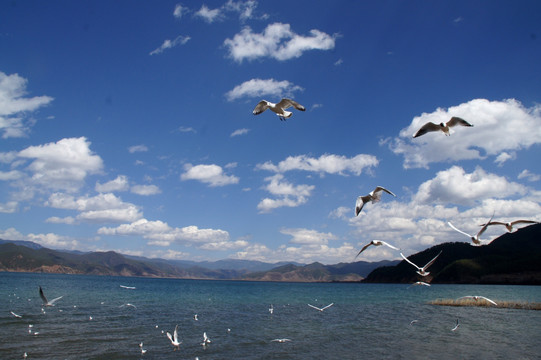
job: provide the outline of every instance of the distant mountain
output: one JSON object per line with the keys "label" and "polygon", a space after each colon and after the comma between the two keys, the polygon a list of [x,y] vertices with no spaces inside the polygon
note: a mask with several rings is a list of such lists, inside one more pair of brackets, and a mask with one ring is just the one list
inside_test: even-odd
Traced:
{"label": "distant mountain", "polygon": [[380,266],[391,265],[398,263],[398,261],[386,261],[370,263],[361,261],[353,263],[342,263],[334,265],[324,265],[317,262],[307,265],[299,265],[289,264],[278,267],[268,271],[251,273],[244,276],[242,279],[256,281],[280,281],[303,282],[333,282],[337,281],[344,282],[356,282],[360,281],[371,271]]}
{"label": "distant mountain", "polygon": [[[436,283],[474,283],[497,284],[520,284],[541,285],[541,224],[536,224],[518,230],[512,233],[507,233],[497,238],[489,244],[484,246],[473,246],[463,242],[439,244],[407,258],[416,264],[423,266],[441,251],[442,253],[429,269],[430,275],[423,279]],[[411,283],[419,280],[420,276],[416,274],[415,269],[405,261],[401,261],[398,265],[390,267],[383,267],[373,270],[363,282],[388,283]]]}
{"label": "distant mountain", "polygon": [[0,239],[0,244],[11,243],[18,245],[23,246],[34,249],[39,249],[43,248],[42,246],[34,242],[30,241],[14,240],[16,241],[6,240]]}

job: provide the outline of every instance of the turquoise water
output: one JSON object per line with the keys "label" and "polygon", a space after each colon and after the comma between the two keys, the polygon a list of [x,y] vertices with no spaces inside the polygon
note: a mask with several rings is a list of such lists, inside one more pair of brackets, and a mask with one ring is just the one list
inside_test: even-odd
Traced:
{"label": "turquoise water", "polygon": [[[541,311],[470,307],[447,307],[428,305],[428,301],[440,298],[456,298],[467,295],[482,295],[494,300],[541,302],[541,286],[434,285],[429,288],[394,284],[314,284],[183,280],[15,273],[0,273],[0,359],[22,359],[25,351],[30,359],[196,359],[357,359],[541,359]],[[38,291],[41,284],[48,299],[63,296],[54,307],[47,307],[43,313]],[[163,331],[172,332],[178,323],[181,350],[176,352]],[[308,307],[308,303],[321,307],[334,302],[332,307],[320,312]],[[212,341],[207,347],[201,346],[204,331]],[[287,338],[293,341],[281,343],[271,341],[278,338]],[[141,341],[147,351],[143,356],[138,345]],[[458,317],[460,325],[457,331],[451,331]],[[124,289],[119,285],[134,286],[134,290]],[[19,319],[11,315],[10,311],[23,316]],[[272,303],[274,308],[273,315],[268,310]]]}

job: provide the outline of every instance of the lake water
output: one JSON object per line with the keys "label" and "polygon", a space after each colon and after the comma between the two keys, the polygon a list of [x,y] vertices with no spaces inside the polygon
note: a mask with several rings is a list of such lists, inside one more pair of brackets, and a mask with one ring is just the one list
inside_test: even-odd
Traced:
{"label": "lake water", "polygon": [[[454,299],[467,295],[481,295],[497,301],[518,301],[541,302],[541,286],[435,285],[428,287],[412,287],[396,284],[322,284],[212,281],[16,273],[0,273],[0,359],[22,359],[25,351],[30,359],[196,359],[368,359],[541,359],[541,311],[477,307],[450,307],[429,305],[428,301],[440,298]],[[172,332],[178,323],[181,350],[176,352],[163,331]],[[46,307],[44,314],[38,291],[40,285],[49,299],[64,296],[52,307]],[[308,303],[321,307],[331,303],[335,304],[322,312],[309,308]],[[207,347],[201,346],[204,331],[212,341]],[[451,331],[458,318],[461,326],[455,331]],[[279,338],[289,338],[290,342],[272,342]],[[144,342],[145,355],[141,354],[139,342]],[[271,303],[275,309],[273,315],[268,310]],[[135,287],[132,291],[119,285]],[[17,319],[10,311],[23,316]]]}

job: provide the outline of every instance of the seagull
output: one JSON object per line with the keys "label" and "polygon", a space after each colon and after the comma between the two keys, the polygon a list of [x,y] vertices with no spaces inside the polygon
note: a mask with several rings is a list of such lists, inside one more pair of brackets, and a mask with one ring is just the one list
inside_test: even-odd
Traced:
{"label": "seagull", "polygon": [[391,248],[396,250],[400,250],[400,249],[384,241],[378,240],[372,240],[372,241],[363,247],[356,256],[355,258],[356,258],[367,248],[371,245],[378,246],[384,245]]}
{"label": "seagull", "polygon": [[411,284],[410,287],[413,286],[418,286],[420,285],[429,287],[432,286],[428,283],[422,281],[418,281],[416,282]]}
{"label": "seagull", "polygon": [[459,322],[458,317],[456,323],[456,324],[454,328],[450,330],[452,331],[456,331],[460,325]]}
{"label": "seagull", "polygon": [[204,348],[207,344],[211,343],[211,341],[208,337],[206,333],[207,332],[204,332],[203,337],[203,342],[201,344]]}
{"label": "seagull", "polygon": [[142,341],[139,345],[140,349],[141,349],[141,353],[142,355],[146,353],[147,351],[147,349],[143,349],[143,343]]}
{"label": "seagull", "polygon": [[294,101],[290,99],[283,98],[279,103],[275,104],[265,100],[261,100],[253,110],[253,114],[256,115],[260,114],[266,110],[269,109],[277,114],[281,121],[285,121],[287,117],[288,118],[292,116],[292,112],[286,111],[287,108],[292,107],[296,109],[302,111],[306,111],[305,107]]}
{"label": "seagull", "polygon": [[492,300],[487,298],[483,296],[464,296],[457,299],[458,300],[462,299],[465,298],[475,299],[473,300],[478,301],[479,299],[483,299],[492,304],[496,306],[497,306],[497,303]]}
{"label": "seagull", "polygon": [[417,272],[418,274],[422,276],[427,276],[431,272],[427,272],[426,269],[430,266],[431,266],[434,261],[439,257],[442,252],[441,250],[433,259],[428,262],[425,266],[421,267],[418,266],[405,257],[402,253],[400,253],[401,257],[416,268],[418,269]]}
{"label": "seagull", "polygon": [[457,125],[465,126],[470,127],[474,126],[462,118],[456,117],[452,117],[447,123],[443,123],[437,124],[430,122],[425,123],[412,137],[415,138],[423,135],[429,132],[438,131],[442,131],[446,136],[450,136],[449,129]]}
{"label": "seagull", "polygon": [[474,245],[481,245],[481,241],[479,238],[486,230],[490,223],[494,215],[495,214],[493,214],[489,221],[485,224],[484,223],[482,227],[479,231],[475,236],[473,236],[456,228],[451,222],[447,222],[449,226],[456,231],[465,235],[471,239]]}
{"label": "seagull", "polygon": [[134,289],[136,289],[136,287],[131,286],[119,285],[121,288],[133,290]]}
{"label": "seagull", "polygon": [[517,220],[510,222],[506,222],[490,221],[486,224],[481,225],[481,226],[488,225],[504,225],[509,233],[513,231],[513,225],[522,223],[529,224],[538,224],[539,222],[531,220]]}
{"label": "seagull", "polygon": [[173,337],[168,331],[166,334],[169,339],[174,347],[174,351],[179,350],[180,350],[180,345],[182,342],[180,341],[179,343],[178,338],[178,325],[176,325],[175,328],[173,335]]}
{"label": "seagull", "polygon": [[381,192],[383,191],[391,195],[396,197],[396,195],[390,191],[380,186],[377,186],[374,190],[367,195],[365,196],[359,196],[356,201],[355,210],[355,215],[358,216],[362,209],[365,204],[370,201],[373,203],[379,202],[381,198]]}
{"label": "seagull", "polygon": [[269,309],[268,309],[270,314],[273,314],[274,309],[272,304],[271,304]]}
{"label": "seagull", "polygon": [[15,317],[18,318],[22,318],[22,316],[17,314],[12,311],[9,312]]}
{"label": "seagull", "polygon": [[48,301],[44,294],[42,289],[40,285],[39,289],[39,293],[41,298],[43,302],[43,306],[54,306],[54,303],[58,300],[62,298],[63,296],[58,297],[50,301]]}
{"label": "seagull", "polygon": [[281,338],[279,339],[274,339],[270,341],[274,342],[278,342],[281,343],[293,341],[290,339],[285,338]]}
{"label": "seagull", "polygon": [[310,304],[306,304],[309,306],[321,312],[322,312],[333,305],[335,303],[332,303],[322,308],[317,307]]}
{"label": "seagull", "polygon": [[121,305],[118,307],[125,307],[123,306],[137,308],[136,306],[130,303],[126,303],[126,304]]}
{"label": "seagull", "polygon": [[414,325],[413,324],[418,322],[420,320],[412,320],[410,323],[410,325]]}

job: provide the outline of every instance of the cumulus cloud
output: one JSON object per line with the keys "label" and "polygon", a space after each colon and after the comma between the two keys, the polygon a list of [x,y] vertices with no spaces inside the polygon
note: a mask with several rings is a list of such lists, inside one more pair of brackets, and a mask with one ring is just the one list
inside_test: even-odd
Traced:
{"label": "cumulus cloud", "polygon": [[[136,205],[122,201],[120,198],[111,193],[99,194],[93,197],[85,196],[76,197],[65,193],[53,193],[45,204],[53,208],[69,210],[75,210],[79,212],[75,219],[81,221],[96,223],[118,223],[135,221],[143,217],[140,210]],[[60,219],[53,219],[52,222],[57,221]]]}
{"label": "cumulus cloud", "polygon": [[311,185],[294,185],[284,180],[284,176],[281,174],[277,174],[268,178],[264,179],[269,183],[263,188],[273,195],[277,196],[277,198],[264,198],[257,206],[257,207],[261,213],[269,212],[274,209],[282,207],[296,207],[306,203],[312,192],[315,186]]}
{"label": "cumulus cloud", "polygon": [[[222,6],[217,8],[211,9],[207,6],[204,3],[199,10],[193,15],[202,19],[208,23],[212,23],[216,21],[224,20],[227,13],[234,13],[238,14],[240,20],[242,21],[255,18],[255,11],[259,2],[253,0],[243,1],[237,1],[229,0]],[[264,14],[259,17],[263,19],[268,17]]]}
{"label": "cumulus cloud", "polygon": [[100,193],[106,193],[122,191],[127,191],[129,188],[129,184],[127,176],[123,175],[119,175],[115,179],[102,184],[98,182],[96,183],[95,190]]}
{"label": "cumulus cloud", "polygon": [[128,149],[128,151],[131,153],[142,152],[146,152],[148,151],[148,147],[146,145],[140,144],[142,145],[138,145],[130,146]]}
{"label": "cumulus cloud", "polygon": [[290,96],[297,91],[301,91],[304,89],[286,80],[281,81],[277,81],[273,79],[262,79],[256,78],[244,82],[241,84],[236,86],[231,90],[225,94],[226,98],[230,101],[245,97],[262,97],[268,95],[277,97]]}
{"label": "cumulus cloud", "polygon": [[13,213],[17,211],[18,206],[18,202],[14,201],[10,201],[5,203],[0,203],[0,213]]}
{"label": "cumulus cloud", "polygon": [[103,165],[102,159],[90,150],[90,142],[84,137],[78,138],[66,138],[54,143],[50,143],[43,145],[31,146],[21,151],[17,154],[18,158],[29,159],[33,161],[24,169],[31,174],[29,181],[30,183],[51,189],[70,191],[76,191],[81,187],[87,175],[99,173],[102,169]]}
{"label": "cumulus cloud", "polygon": [[26,89],[28,80],[16,74],[8,75],[0,71],[0,132],[2,132],[2,138],[18,137],[22,137],[27,135],[35,120],[29,114],[35,111],[53,101],[52,97],[47,96],[25,97],[27,93]]}
{"label": "cumulus cloud", "polygon": [[269,161],[262,164],[255,165],[257,169],[266,170],[281,173],[294,170],[300,170],[314,172],[324,174],[322,173],[345,175],[350,172],[355,175],[359,175],[367,168],[371,168],[377,166],[379,162],[375,155],[359,154],[351,158],[339,155],[329,154],[325,154],[317,158],[309,157],[305,155],[294,156],[290,156],[276,165]]}
{"label": "cumulus cloud", "polygon": [[280,61],[296,58],[300,57],[305,51],[314,50],[329,50],[334,48],[336,36],[332,36],[315,29],[311,30],[308,36],[299,35],[292,31],[289,24],[275,23],[267,26],[262,33],[254,33],[250,27],[245,27],[231,39],[225,39],[224,44],[229,51],[229,56],[239,63],[245,59],[252,60],[263,57],[270,57]]}
{"label": "cumulus cloud", "polygon": [[173,12],[173,16],[178,19],[180,19],[184,14],[187,10],[187,8],[180,4],[176,4]]}
{"label": "cumulus cloud", "polygon": [[243,128],[235,130],[233,133],[231,133],[230,137],[233,137],[247,134],[250,130],[250,129]]}
{"label": "cumulus cloud", "polygon": [[131,192],[140,195],[144,196],[155,195],[161,193],[161,191],[159,187],[155,185],[135,185],[130,188]]}
{"label": "cumulus cloud", "polygon": [[[421,167],[428,168],[430,163],[437,162],[473,159],[482,159],[488,156],[499,156],[496,161],[500,163],[513,157],[499,154],[503,152],[511,153],[541,143],[541,105],[536,105],[530,108],[524,107],[519,101],[512,99],[501,101],[491,101],[484,99],[476,99],[447,109],[438,109],[431,113],[425,113],[414,118],[408,127],[400,131],[399,137],[390,142],[390,148],[394,153],[404,155],[404,168],[416,168]],[[448,121],[453,116],[457,116],[465,119],[474,125],[473,129],[461,127],[453,128],[451,136],[447,137],[440,133],[430,133],[421,137],[413,139],[412,135],[425,123],[429,121],[439,123]]]}
{"label": "cumulus cloud", "polygon": [[195,13],[195,16],[202,18],[204,20],[209,23],[213,23],[213,22],[223,18],[223,16],[221,8],[209,9],[204,3],[199,10]]}
{"label": "cumulus cloud", "polygon": [[331,233],[324,233],[309,229],[299,228],[293,229],[284,229],[280,230],[281,234],[289,235],[293,238],[289,242],[293,244],[308,245],[321,245],[328,244],[328,240],[335,240],[337,237]]}
{"label": "cumulus cloud", "polygon": [[191,38],[190,36],[178,35],[174,40],[166,39],[160,46],[149,53],[151,55],[155,55],[163,53],[165,50],[170,49],[177,46],[186,44]]}
{"label": "cumulus cloud", "polygon": [[200,246],[211,243],[229,241],[229,232],[217,229],[201,229],[196,226],[189,226],[181,228],[173,228],[166,223],[159,220],[151,221],[143,218],[128,224],[123,224],[113,228],[103,227],[98,230],[98,234],[105,235],[123,235],[140,236],[150,240],[148,245],[168,246],[172,243],[177,243]]}
{"label": "cumulus cloud", "polygon": [[184,166],[185,172],[180,176],[181,180],[196,180],[208,184],[213,187],[226,185],[235,184],[239,182],[239,178],[233,175],[226,175],[223,170],[220,166],[214,164],[208,165],[197,165],[187,164]]}
{"label": "cumulus cloud", "polygon": [[518,176],[517,178],[520,179],[525,179],[531,182],[535,182],[540,180],[541,179],[541,175],[533,173],[526,169],[524,169]]}

